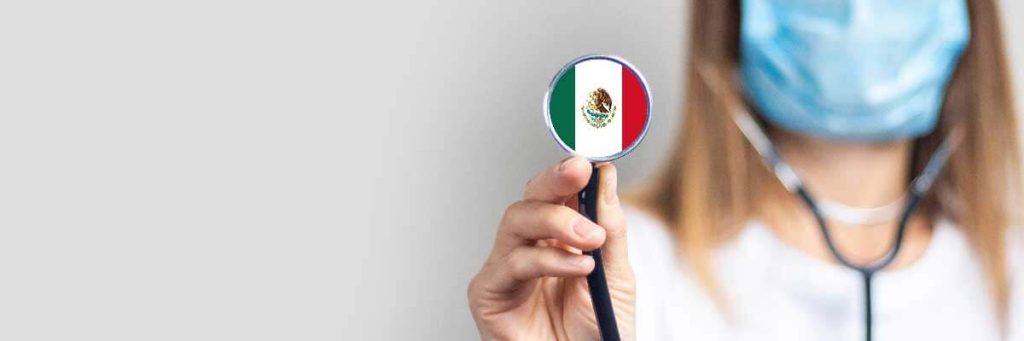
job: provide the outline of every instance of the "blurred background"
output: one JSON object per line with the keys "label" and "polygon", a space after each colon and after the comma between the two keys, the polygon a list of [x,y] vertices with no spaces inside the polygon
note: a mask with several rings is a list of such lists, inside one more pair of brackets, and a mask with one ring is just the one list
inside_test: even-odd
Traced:
{"label": "blurred background", "polygon": [[[0,5],[0,340],[95,340],[456,340],[477,338],[465,299],[466,285],[489,252],[496,224],[507,204],[517,200],[529,176],[566,156],[547,133],[540,108],[550,77],[569,59],[588,53],[616,54],[630,60],[647,76],[654,98],[654,121],[645,144],[619,163],[623,183],[636,185],[660,165],[679,121],[689,1],[594,1],[240,1],[214,0],[165,2],[73,1],[6,2]],[[1024,3],[1002,0],[1017,95],[1024,95],[1024,13]]]}

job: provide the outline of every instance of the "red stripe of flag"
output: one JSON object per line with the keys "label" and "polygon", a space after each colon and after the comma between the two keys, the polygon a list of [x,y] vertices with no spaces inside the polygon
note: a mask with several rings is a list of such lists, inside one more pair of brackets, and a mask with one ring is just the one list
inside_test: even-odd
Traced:
{"label": "red stripe of flag", "polygon": [[631,146],[641,134],[648,116],[648,102],[647,97],[638,77],[634,72],[627,67],[623,66],[622,71],[622,94],[623,98],[622,144],[621,148],[624,150]]}

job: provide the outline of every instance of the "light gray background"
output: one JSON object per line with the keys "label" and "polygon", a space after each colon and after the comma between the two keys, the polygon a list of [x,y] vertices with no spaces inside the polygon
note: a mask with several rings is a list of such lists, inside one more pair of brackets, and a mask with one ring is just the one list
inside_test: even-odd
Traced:
{"label": "light gray background", "polygon": [[[11,1],[0,4],[0,340],[206,340],[473,339],[476,333],[465,303],[465,285],[487,254],[502,207],[515,200],[530,175],[563,157],[544,128],[539,103],[552,74],[567,60],[586,53],[618,53],[645,72],[655,95],[655,122],[646,143],[620,164],[624,182],[635,184],[658,165],[678,122],[687,13],[685,1],[303,1],[109,1]],[[1024,4],[1004,0],[1018,93],[1023,94],[1024,23],[1013,19],[1024,13]]]}

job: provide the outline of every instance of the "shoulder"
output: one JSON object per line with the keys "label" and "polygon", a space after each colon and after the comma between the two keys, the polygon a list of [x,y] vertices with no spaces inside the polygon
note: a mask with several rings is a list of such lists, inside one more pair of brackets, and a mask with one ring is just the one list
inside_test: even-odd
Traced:
{"label": "shoulder", "polygon": [[650,213],[633,206],[625,206],[624,213],[627,225],[627,242],[630,262],[636,274],[642,277],[650,277],[655,274],[661,277],[668,273],[675,273],[686,270],[679,261],[680,253],[677,244],[677,240],[663,220]]}
{"label": "shoulder", "polygon": [[713,301],[700,286],[688,264],[682,260],[676,240],[670,229],[660,218],[634,207],[626,206],[624,212],[627,223],[628,256],[636,281],[636,323],[637,339],[676,339],[682,336],[692,339],[716,339],[725,329],[725,324]]}
{"label": "shoulder", "polygon": [[638,277],[649,277],[656,273],[660,275],[669,272],[679,271],[676,260],[678,253],[675,241],[666,224],[660,219],[647,212],[632,206],[625,206],[624,211],[627,227],[627,240],[630,263]]}
{"label": "shoulder", "polygon": [[[1009,292],[1009,296],[1006,301],[1006,339],[1013,340],[1024,340],[1024,226],[1011,226],[1006,229],[1004,237],[1005,262],[1004,266]],[[977,281],[977,286],[985,287],[989,284],[981,280],[988,275],[976,251],[963,251],[968,255],[969,261],[973,266],[965,267],[973,270],[972,276],[961,276],[957,286],[962,286],[964,282]],[[960,250],[970,250],[975,247],[971,245],[967,232],[959,225],[948,221],[949,228],[937,232],[944,232],[953,237],[945,239],[953,241],[955,247]],[[987,299],[991,296],[978,296],[979,300]],[[977,277],[973,279],[969,277]]]}

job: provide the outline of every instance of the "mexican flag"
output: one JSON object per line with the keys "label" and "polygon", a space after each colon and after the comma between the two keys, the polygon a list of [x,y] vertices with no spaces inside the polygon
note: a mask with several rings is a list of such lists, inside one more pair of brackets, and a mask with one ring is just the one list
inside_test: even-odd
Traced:
{"label": "mexican flag", "polygon": [[564,144],[575,153],[586,157],[597,158],[610,156],[628,148],[639,138],[646,124],[648,112],[648,98],[644,87],[638,75],[628,67],[610,59],[589,59],[578,63],[564,72],[556,82],[548,100],[550,120],[555,132]]}

